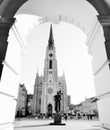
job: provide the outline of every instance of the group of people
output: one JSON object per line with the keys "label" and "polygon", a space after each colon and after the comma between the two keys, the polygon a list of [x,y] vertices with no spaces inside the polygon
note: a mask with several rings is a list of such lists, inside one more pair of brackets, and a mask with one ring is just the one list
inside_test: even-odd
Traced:
{"label": "group of people", "polygon": [[89,113],[80,113],[78,111],[76,115],[77,119],[85,119],[92,120],[93,116],[93,114]]}

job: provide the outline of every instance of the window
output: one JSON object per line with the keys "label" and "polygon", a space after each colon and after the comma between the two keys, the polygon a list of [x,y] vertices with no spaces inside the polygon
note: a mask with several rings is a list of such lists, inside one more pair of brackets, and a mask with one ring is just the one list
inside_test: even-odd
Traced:
{"label": "window", "polygon": [[61,85],[61,82],[59,82],[59,85]]}
{"label": "window", "polygon": [[49,63],[49,69],[52,69],[52,60],[50,60]]}
{"label": "window", "polygon": [[42,85],[42,82],[40,82],[40,85]]}
{"label": "window", "polygon": [[39,104],[41,104],[41,97],[39,100]]}
{"label": "window", "polygon": [[50,52],[49,56],[52,57],[53,56]]}

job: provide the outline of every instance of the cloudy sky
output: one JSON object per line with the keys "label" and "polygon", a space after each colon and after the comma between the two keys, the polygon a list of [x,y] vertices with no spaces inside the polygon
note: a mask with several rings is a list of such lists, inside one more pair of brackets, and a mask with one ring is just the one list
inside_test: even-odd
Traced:
{"label": "cloudy sky", "polygon": [[[92,62],[92,56],[88,54],[87,50],[86,41],[86,36],[80,29],[73,25],[68,23],[62,22],[59,24],[53,24],[53,32],[56,50],[56,54],[58,70],[58,74],[61,76],[64,72],[65,74],[67,87],[67,91],[68,95],[71,95],[71,102],[74,104],[80,103],[81,101],[85,100],[85,96],[87,98],[95,96],[94,77],[93,79],[91,60]],[[28,93],[33,93],[34,84],[36,75],[38,68],[39,74],[43,74],[44,62],[46,52],[46,48],[48,43],[49,34],[50,26],[50,22],[42,24],[39,24],[39,17],[37,17],[24,15],[22,16],[17,16],[17,25],[18,29],[26,43],[26,54],[22,56],[22,66],[20,83],[24,83],[28,91]]]}

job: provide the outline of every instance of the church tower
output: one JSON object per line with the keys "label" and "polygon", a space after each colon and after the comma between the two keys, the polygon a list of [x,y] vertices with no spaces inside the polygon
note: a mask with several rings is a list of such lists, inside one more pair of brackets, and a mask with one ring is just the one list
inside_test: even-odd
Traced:
{"label": "church tower", "polygon": [[41,112],[43,113],[47,113],[51,115],[54,111],[54,96],[57,92],[58,77],[57,72],[58,74],[57,70],[58,72],[57,68],[57,64],[56,55],[54,42],[53,35],[52,24],[50,27],[50,32],[49,37],[48,44],[46,52],[45,62],[44,69],[44,84],[42,94]]}
{"label": "church tower", "polygon": [[56,58],[56,54],[54,42],[53,33],[52,25],[51,24],[50,29],[48,44],[46,50],[46,54],[45,58],[44,65],[43,75],[40,76],[37,71],[35,82],[34,89],[34,100],[33,98],[34,115],[38,114],[42,114],[48,116],[52,116],[55,111],[55,105],[54,96],[58,93],[56,92],[61,91],[63,95],[62,94],[61,107],[61,112],[62,114],[67,113],[67,92],[66,88],[67,88],[66,84],[66,80],[64,75],[59,77],[58,76],[57,62]]}
{"label": "church tower", "polygon": [[49,37],[48,44],[46,52],[46,55],[44,69],[44,81],[49,83],[53,82],[57,82],[57,64],[55,48],[53,36],[52,25],[51,25],[50,29],[50,33]]}

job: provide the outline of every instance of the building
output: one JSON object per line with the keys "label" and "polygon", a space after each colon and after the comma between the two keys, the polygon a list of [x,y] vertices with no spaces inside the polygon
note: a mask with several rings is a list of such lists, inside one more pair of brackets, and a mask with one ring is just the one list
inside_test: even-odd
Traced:
{"label": "building", "polygon": [[91,97],[93,98],[89,98],[77,105],[74,105],[74,111],[83,113],[90,114],[97,116],[98,116],[97,102],[94,102],[95,97]]}
{"label": "building", "polygon": [[18,96],[17,101],[16,112],[16,116],[26,116],[27,102],[27,92],[26,88],[24,84],[19,84]]}
{"label": "building", "polygon": [[49,38],[47,47],[46,52],[45,63],[43,73],[44,74],[40,76],[38,72],[37,71],[34,87],[34,115],[39,114],[40,112],[40,114],[52,116],[55,111],[55,107],[54,96],[58,93],[56,92],[61,91],[62,95],[61,105],[61,109],[60,110],[62,114],[67,113],[68,102],[67,89],[66,81],[64,73],[62,77],[58,77],[58,72],[57,65],[56,54],[54,42],[53,35],[52,26],[51,24]]}
{"label": "building", "polygon": [[68,98],[68,106],[72,105],[71,104],[71,96],[69,94],[67,98]]}
{"label": "building", "polygon": [[30,117],[33,113],[33,94],[28,94],[27,97],[27,115],[30,115]]}

